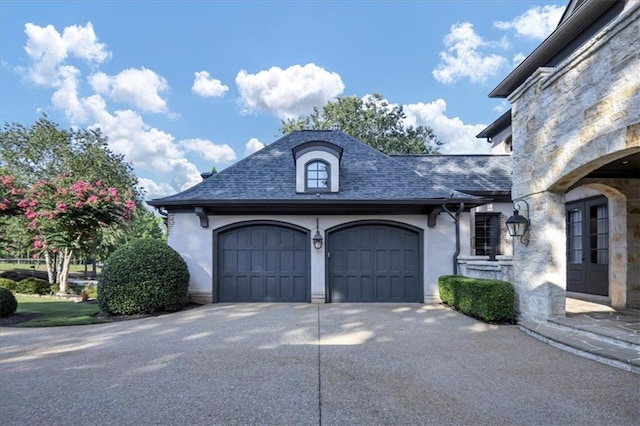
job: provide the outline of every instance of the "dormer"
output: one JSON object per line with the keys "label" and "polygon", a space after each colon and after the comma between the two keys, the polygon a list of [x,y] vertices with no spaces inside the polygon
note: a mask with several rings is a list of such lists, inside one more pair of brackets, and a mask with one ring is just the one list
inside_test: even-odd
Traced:
{"label": "dormer", "polygon": [[303,143],[293,148],[293,155],[296,167],[296,192],[301,193],[339,192],[340,162],[343,149],[336,145],[326,141],[317,140]]}

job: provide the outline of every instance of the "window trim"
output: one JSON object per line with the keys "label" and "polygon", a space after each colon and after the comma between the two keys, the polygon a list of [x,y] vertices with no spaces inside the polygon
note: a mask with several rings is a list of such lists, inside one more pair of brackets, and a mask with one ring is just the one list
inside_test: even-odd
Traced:
{"label": "window trim", "polygon": [[[474,221],[474,255],[479,256],[489,256],[489,260],[495,261],[497,256],[502,254],[501,233],[501,214],[496,212],[479,212],[475,214]],[[490,221],[492,217],[496,221],[494,241],[491,241],[492,237],[489,229],[488,244],[486,250],[484,245],[480,248],[478,246],[478,232],[479,218],[486,218]],[[489,252],[482,254],[478,254],[479,249]]]}
{"label": "window trim", "polygon": [[[313,193],[318,192],[331,192],[331,164],[325,160],[317,158],[314,158],[305,163],[304,168],[304,184],[305,192],[309,192]],[[327,187],[309,187],[309,167],[315,163],[320,163],[326,166],[327,180]],[[321,180],[317,178],[314,180],[318,181]]]}

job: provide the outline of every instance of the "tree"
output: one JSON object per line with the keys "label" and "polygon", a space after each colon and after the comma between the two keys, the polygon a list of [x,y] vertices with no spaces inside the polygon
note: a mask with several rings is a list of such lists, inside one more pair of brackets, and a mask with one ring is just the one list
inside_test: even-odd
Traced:
{"label": "tree", "polygon": [[438,154],[438,147],[443,143],[438,140],[430,127],[424,126],[413,127],[404,125],[405,115],[401,106],[390,106],[382,95],[377,93],[368,97],[364,100],[355,96],[342,97],[327,103],[321,110],[316,107],[310,115],[293,120],[282,121],[281,131],[283,135],[298,130],[325,130],[332,129],[341,130],[353,137],[387,154]]}
{"label": "tree", "polygon": [[[123,222],[130,218],[136,206],[132,198],[132,191],[122,193],[115,187],[105,185],[102,181],[90,182],[71,179],[68,175],[64,174],[48,181],[44,180],[35,183],[25,192],[23,200],[17,204],[28,221],[28,228],[34,231],[34,248],[36,252],[44,252],[46,257],[50,252],[61,254],[62,266],[58,272],[57,281],[61,292],[66,293],[68,289],[68,276],[70,261],[75,251],[84,249],[91,242],[97,240],[101,228],[107,226]],[[3,181],[9,181],[11,177],[4,177]],[[49,259],[45,257],[49,266]]]}
{"label": "tree", "polygon": [[[99,130],[81,129],[64,130],[43,115],[31,127],[16,123],[4,125],[0,135],[0,176],[12,176],[12,185],[19,190],[31,187],[41,181],[50,182],[63,173],[72,181],[94,182],[101,181],[106,188],[113,187],[120,193],[131,193],[131,199],[138,204],[142,202],[142,194],[137,185],[137,178],[133,173],[131,165],[125,162],[123,156],[113,153],[108,146],[108,141]],[[29,233],[30,241],[38,234],[37,230],[25,227],[25,215],[15,214],[15,199],[11,206],[0,212],[0,252],[16,251],[18,247],[20,252],[31,252],[32,246],[26,250],[8,242],[16,239],[11,230],[21,229]],[[82,247],[73,247],[76,254],[84,254],[88,257],[95,257],[102,234],[121,225],[116,224],[109,226],[100,226],[91,239],[82,239]],[[46,259],[50,283],[54,284],[62,271],[64,256],[59,256],[51,250],[40,250]]]}

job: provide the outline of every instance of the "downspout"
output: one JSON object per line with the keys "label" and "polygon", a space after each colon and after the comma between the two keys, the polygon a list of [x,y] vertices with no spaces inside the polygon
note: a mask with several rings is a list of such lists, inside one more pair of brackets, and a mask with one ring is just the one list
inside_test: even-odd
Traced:
{"label": "downspout", "polygon": [[456,249],[453,256],[453,274],[458,276],[458,267],[457,263],[458,257],[460,253],[460,237],[459,214],[464,210],[464,203],[460,203],[459,209],[455,212],[455,216],[447,207],[444,203],[442,206],[445,212],[453,219],[455,223],[456,239]]}

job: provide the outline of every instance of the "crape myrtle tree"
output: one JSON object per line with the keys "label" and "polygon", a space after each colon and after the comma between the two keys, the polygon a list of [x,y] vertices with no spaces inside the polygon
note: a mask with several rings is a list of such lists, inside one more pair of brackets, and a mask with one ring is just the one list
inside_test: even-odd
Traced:
{"label": "crape myrtle tree", "polygon": [[316,106],[310,115],[281,122],[282,126],[280,130],[283,135],[298,130],[340,130],[387,154],[437,154],[441,144],[429,126],[406,126],[404,122],[406,116],[401,106],[390,106],[381,94],[376,93],[363,99],[353,96],[342,97],[327,103],[321,110]]}
{"label": "crape myrtle tree", "polygon": [[[68,290],[68,276],[70,262],[75,251],[79,251],[97,239],[101,228],[130,219],[136,206],[132,199],[133,191],[121,192],[115,187],[105,185],[101,180],[94,183],[72,179],[69,175],[63,174],[53,179],[38,181],[25,191],[24,198],[16,205],[23,211],[28,223],[27,228],[33,231],[35,256],[43,253],[47,262],[49,272],[51,272],[50,251],[60,256],[61,268],[57,272],[56,280],[59,285],[59,291],[65,294]],[[2,183],[9,181],[11,177],[2,177]],[[3,210],[3,203],[0,203],[0,210]]]}
{"label": "crape myrtle tree", "polygon": [[[62,275],[65,247],[59,245],[63,242],[73,254],[91,258],[100,255],[104,258],[120,244],[141,234],[162,238],[162,228],[145,213],[141,213],[129,203],[141,207],[143,194],[137,186],[137,180],[130,165],[124,161],[123,156],[114,153],[109,149],[107,140],[98,129],[62,129],[44,115],[30,126],[15,123],[4,125],[0,134],[0,175],[3,179],[0,189],[0,201],[7,207],[0,212],[0,253],[35,253],[46,257],[50,283],[55,283]],[[86,230],[72,239],[69,230],[74,226]],[[64,206],[53,205],[52,194],[68,208],[63,212]],[[28,198],[28,203],[38,202],[35,207],[23,203],[22,208],[16,204]],[[83,203],[84,211],[75,205],[79,202]],[[91,202],[86,203],[91,196],[97,196],[98,200],[91,198]],[[12,234],[17,230],[22,230],[19,236]],[[40,206],[39,196],[43,198],[44,205]],[[110,204],[106,201],[107,193],[111,194],[109,198]],[[8,192],[12,197],[1,197]],[[25,248],[24,241],[29,241],[29,245]],[[95,221],[86,216],[94,215]],[[27,207],[31,212],[28,219]],[[86,232],[92,226],[97,227]]]}

